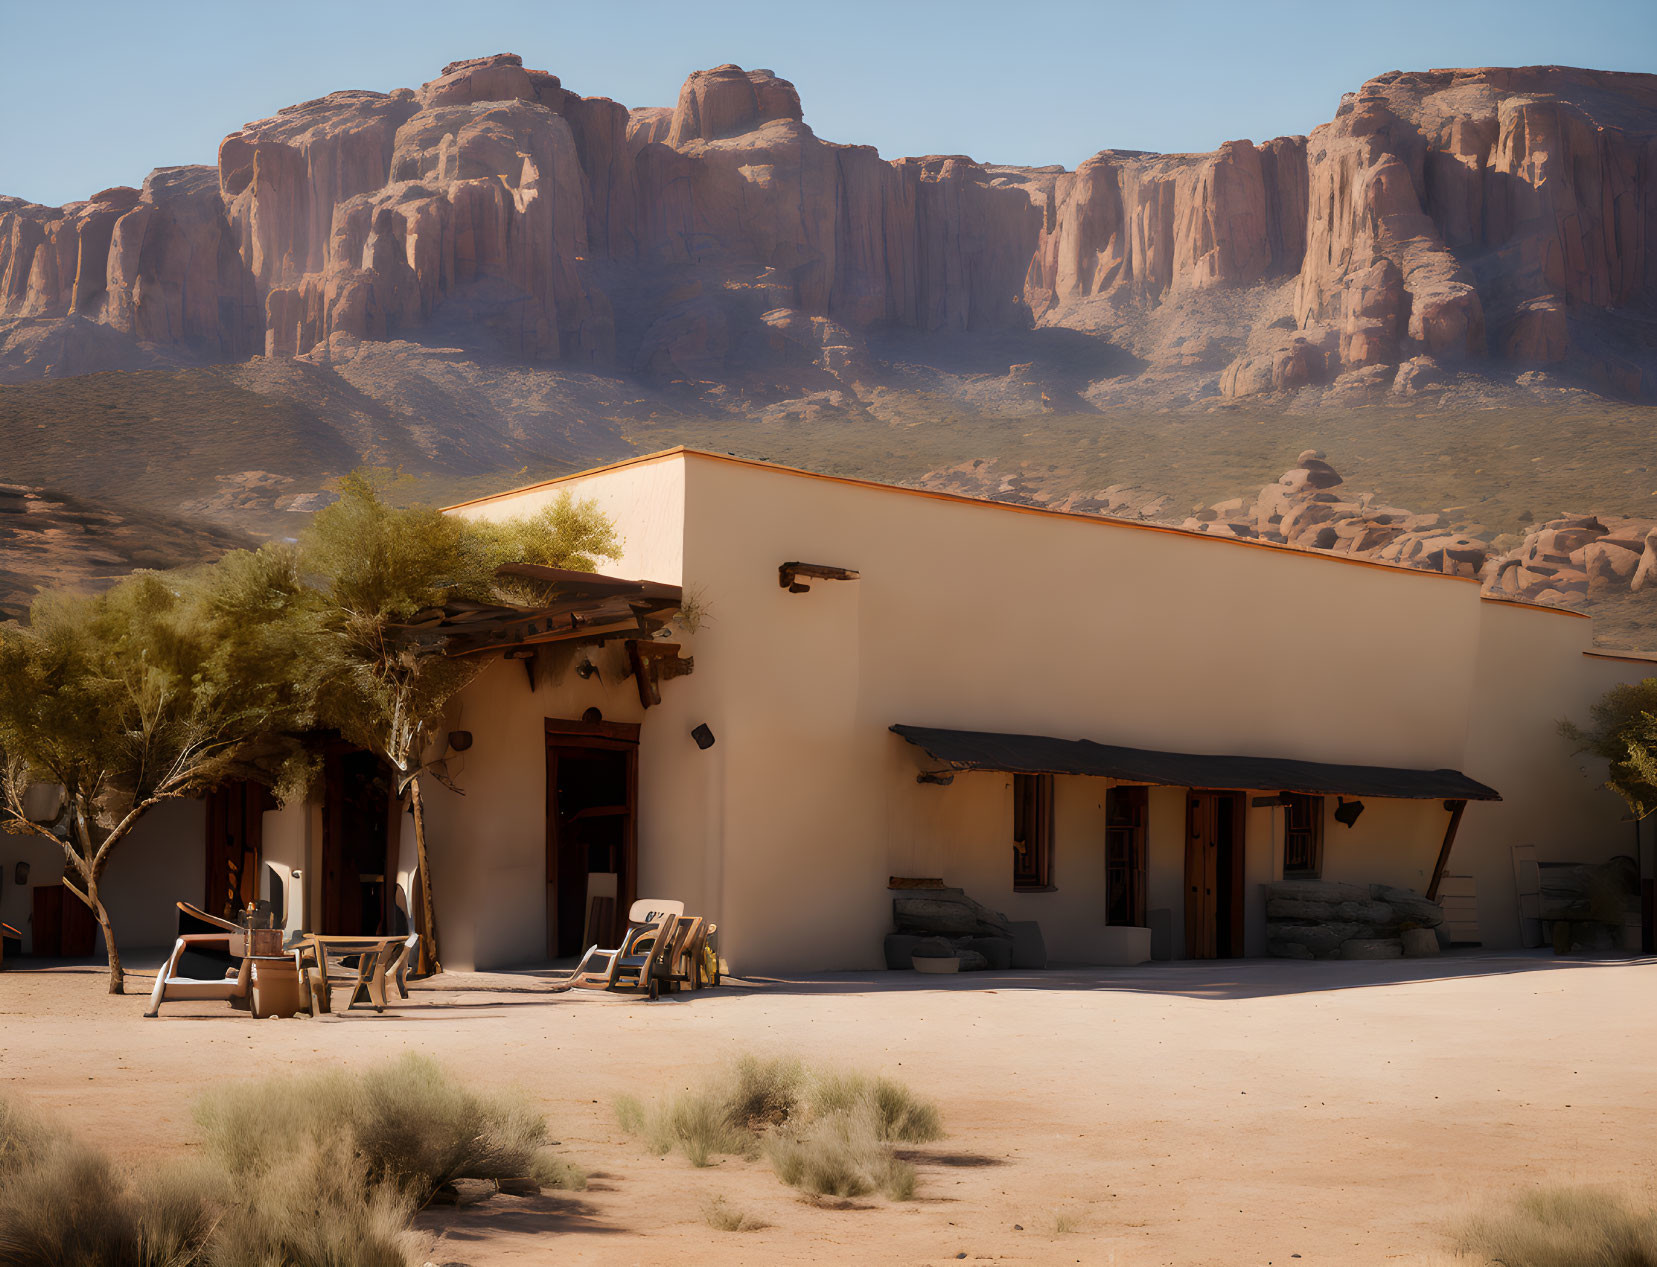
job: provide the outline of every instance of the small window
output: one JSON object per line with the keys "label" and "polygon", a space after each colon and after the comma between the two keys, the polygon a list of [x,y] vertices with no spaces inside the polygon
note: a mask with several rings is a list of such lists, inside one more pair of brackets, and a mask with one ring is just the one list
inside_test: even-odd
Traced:
{"label": "small window", "polygon": [[1289,793],[1286,802],[1283,874],[1287,877],[1317,878],[1321,873],[1323,843],[1324,797]]}
{"label": "small window", "polygon": [[1148,796],[1146,787],[1110,787],[1106,794],[1106,922],[1110,925],[1143,927],[1146,922],[1146,827]]}
{"label": "small window", "polygon": [[1052,888],[1053,798],[1054,780],[1051,774],[1028,775],[1014,774],[1013,881],[1015,889],[1037,890]]}

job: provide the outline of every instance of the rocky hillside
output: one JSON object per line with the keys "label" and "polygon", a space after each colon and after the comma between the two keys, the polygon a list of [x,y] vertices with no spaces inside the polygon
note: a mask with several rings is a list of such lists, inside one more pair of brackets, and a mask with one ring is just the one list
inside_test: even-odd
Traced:
{"label": "rocky hillside", "polygon": [[137,568],[172,568],[215,557],[228,549],[254,544],[239,534],[140,511],[118,511],[45,489],[14,484],[0,484],[0,620],[22,616],[40,588],[94,589]]}
{"label": "rocky hillside", "polygon": [[1541,366],[1627,399],[1657,392],[1657,77],[1548,67],[1389,73],[1367,83],[1308,136],[1228,143],[1210,155],[1155,155],[1105,150],[1073,171],[984,166],[960,155],[885,160],[871,148],[819,140],[792,85],[768,71],[725,66],[690,75],[673,107],[634,108],[567,90],[556,77],[503,55],[454,63],[418,90],[338,92],[248,125],[223,140],[216,165],[158,170],[138,189],[112,188],[60,209],[0,199],[0,374],[12,381],[112,368],[329,354],[333,338],[430,342],[687,386],[769,383],[799,364],[839,374],[871,355],[870,336],[950,336],[1049,327],[1082,333],[1072,367],[1077,397],[1103,408],[1127,394],[1175,405],[1333,385],[1349,393],[1410,395],[1470,369],[1504,381]]}

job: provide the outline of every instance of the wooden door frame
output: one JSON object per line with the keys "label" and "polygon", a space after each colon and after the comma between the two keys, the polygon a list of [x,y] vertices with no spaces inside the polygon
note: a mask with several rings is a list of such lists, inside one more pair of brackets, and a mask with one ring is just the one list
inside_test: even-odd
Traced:
{"label": "wooden door frame", "polygon": [[[1247,792],[1232,789],[1186,788],[1185,841],[1185,941],[1187,958],[1239,958],[1244,954],[1245,940],[1244,931],[1245,905]],[[1208,798],[1211,805],[1214,797],[1232,797],[1232,844],[1230,864],[1230,938],[1227,947],[1218,945],[1217,909],[1210,907],[1208,920],[1201,919],[1204,904],[1198,899],[1192,881],[1196,836],[1193,821],[1198,798]],[[1204,954],[1210,930],[1214,937],[1213,954]]]}
{"label": "wooden door frame", "polygon": [[639,724],[547,718],[543,720],[546,752],[545,801],[546,833],[545,873],[547,919],[546,946],[549,959],[557,956],[552,913],[556,908],[559,840],[555,802],[556,782],[552,771],[556,753],[561,750],[611,751],[624,755],[626,766],[626,796],[631,812],[626,815],[622,846],[622,868],[618,877],[615,913],[610,945],[619,945],[619,938],[626,925],[628,912],[637,897],[637,857]]}

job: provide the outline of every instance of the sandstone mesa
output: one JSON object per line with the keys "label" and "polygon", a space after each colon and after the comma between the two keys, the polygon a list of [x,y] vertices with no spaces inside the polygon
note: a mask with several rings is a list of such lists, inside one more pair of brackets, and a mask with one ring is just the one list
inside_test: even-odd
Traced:
{"label": "sandstone mesa", "polygon": [[690,75],[672,108],[634,108],[565,90],[558,78],[506,54],[453,63],[418,90],[338,92],[288,108],[225,137],[215,167],[160,168],[139,189],[113,188],[58,209],[0,197],[0,377],[27,378],[161,362],[327,354],[330,340],[467,338],[512,359],[614,367],[661,382],[717,376],[733,365],[804,356],[828,367],[857,361],[862,334],[880,327],[952,333],[1049,325],[1097,331],[1183,303],[1197,328],[1148,353],[1149,367],[1207,374],[1219,395],[1242,396],[1332,382],[1410,395],[1456,364],[1556,368],[1629,398],[1657,391],[1657,76],[1545,67],[1390,73],[1369,81],[1309,136],[1229,142],[1211,154],[1161,155],[1105,150],[1072,170],[988,166],[958,155],[885,160],[871,147],[824,142],[808,127],[795,86],[771,72],[726,65]]}

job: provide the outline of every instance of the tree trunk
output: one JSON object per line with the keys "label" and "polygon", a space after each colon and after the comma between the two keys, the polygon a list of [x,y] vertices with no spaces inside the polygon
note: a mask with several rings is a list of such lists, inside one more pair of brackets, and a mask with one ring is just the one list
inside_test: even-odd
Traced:
{"label": "tree trunk", "polygon": [[418,775],[408,783],[416,845],[420,908],[423,927],[418,930],[423,934],[419,947],[418,967],[420,975],[431,975],[442,971],[439,942],[425,827],[423,806]]}
{"label": "tree trunk", "polygon": [[114,995],[124,994],[124,973],[110,917],[98,894],[98,887],[95,881],[87,881],[84,900],[92,911],[101,929],[105,943],[110,972],[108,992]]}

